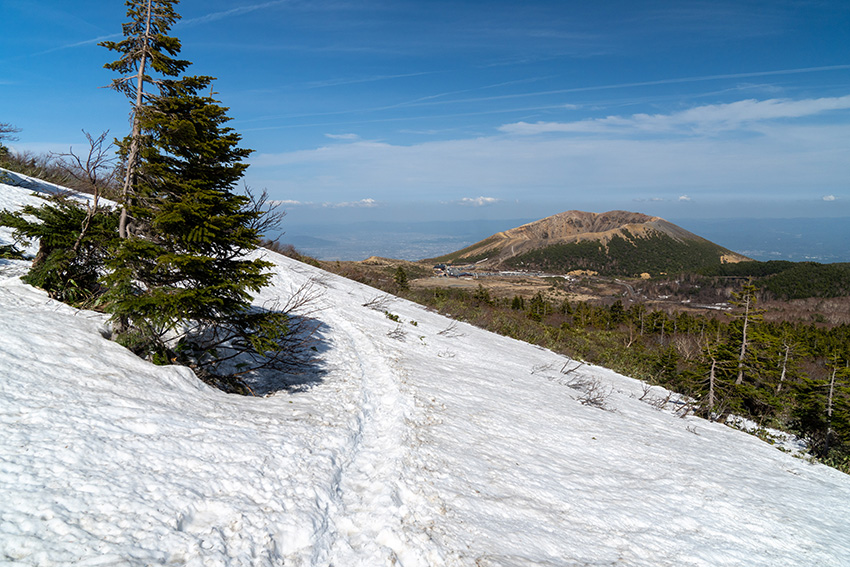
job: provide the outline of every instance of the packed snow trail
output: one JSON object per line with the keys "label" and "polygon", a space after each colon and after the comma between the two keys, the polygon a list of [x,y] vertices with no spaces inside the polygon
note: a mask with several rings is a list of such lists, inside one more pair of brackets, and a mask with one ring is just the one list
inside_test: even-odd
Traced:
{"label": "packed snow trail", "polygon": [[[405,442],[409,437],[409,416],[413,411],[413,395],[409,392],[402,392],[403,370],[398,363],[401,352],[382,344],[395,325],[383,313],[357,304],[355,311],[334,309],[333,291],[350,287],[348,280],[288,264],[289,273],[285,279],[278,275],[270,288],[258,296],[258,301],[277,302],[284,300],[275,294],[288,287],[295,294],[299,289],[324,290],[315,297],[313,306],[321,309],[319,316],[327,330],[327,351],[322,357],[325,373],[341,377],[355,399],[351,406],[348,438],[340,454],[335,460],[326,513],[314,542],[314,559],[327,560],[329,565],[344,566],[400,565],[414,567],[444,564],[438,551],[424,533],[412,524],[418,501],[406,484],[404,463],[409,447]],[[345,295],[350,299],[357,295],[349,289]]]}
{"label": "packed snow trail", "polygon": [[342,469],[338,485],[340,509],[334,521],[337,532],[345,536],[334,541],[331,558],[334,565],[366,566],[399,563],[413,567],[430,565],[417,550],[411,547],[402,528],[405,506],[401,498],[404,416],[405,402],[398,388],[398,382],[393,370],[366,335],[351,324],[339,320],[332,323],[349,342],[344,351],[349,352],[355,369],[350,375],[359,375],[362,381],[361,424],[354,453]]}

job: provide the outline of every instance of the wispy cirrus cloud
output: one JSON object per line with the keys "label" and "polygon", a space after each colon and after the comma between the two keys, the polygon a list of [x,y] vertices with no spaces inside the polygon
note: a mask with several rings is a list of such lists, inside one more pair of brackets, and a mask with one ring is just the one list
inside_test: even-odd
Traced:
{"label": "wispy cirrus cloud", "polygon": [[230,17],[245,14],[264,9],[278,6],[290,3],[292,0],[274,0],[266,2],[238,7],[227,10],[216,12],[193,18],[183,20],[178,24],[185,26],[204,24]]}
{"label": "wispy cirrus cloud", "polygon": [[338,78],[310,82],[294,86],[310,89],[332,87],[343,86],[383,81],[404,78],[416,77],[435,73],[427,70],[422,72],[380,75],[374,75],[358,77]]}
{"label": "wispy cirrus cloud", "polygon": [[681,84],[775,76],[815,73],[850,69],[850,64],[841,65],[810,67],[740,73],[707,75],[671,78],[646,81],[592,85],[563,89],[545,90],[461,99],[452,98],[441,100],[428,100],[430,97],[409,101],[397,106],[412,107],[445,104],[474,103],[554,95],[571,94],[600,91]]}
{"label": "wispy cirrus cloud", "polygon": [[68,49],[90,45],[94,45],[104,41],[117,39],[123,37],[121,33],[115,33],[92,38],[86,40],[69,43],[31,54],[34,56],[44,55]]}
{"label": "wispy cirrus cloud", "polygon": [[850,109],[850,95],[846,96],[799,100],[779,99],[758,100],[750,99],[724,104],[700,106],[668,114],[636,114],[629,116],[614,116],[570,122],[520,122],[503,125],[498,129],[503,133],[517,135],[533,135],[553,133],[597,134],[610,133],[677,133],[702,134],[737,129],[747,125],[765,121],[808,117],[829,111]]}
{"label": "wispy cirrus cloud", "polygon": [[[174,26],[191,26],[209,23],[226,18],[231,17],[290,3],[292,0],[274,0],[272,1],[238,7],[223,11],[215,12],[198,17],[180,20]],[[45,55],[59,51],[97,44],[103,41],[119,39],[124,36],[120,33],[113,33],[61,45],[31,54],[35,56]]]}

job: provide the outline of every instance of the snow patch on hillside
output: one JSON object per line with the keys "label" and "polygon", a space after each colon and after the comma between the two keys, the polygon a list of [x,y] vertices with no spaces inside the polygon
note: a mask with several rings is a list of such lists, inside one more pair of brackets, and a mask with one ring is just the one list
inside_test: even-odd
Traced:
{"label": "snow patch on hillside", "polygon": [[[154,367],[106,338],[106,316],[61,305],[19,280],[27,262],[0,260],[0,422],[4,438],[0,448],[0,564],[25,565],[405,566],[499,566],[616,565],[642,566],[795,565],[841,566],[850,564],[850,476],[782,453],[757,438],[719,424],[658,409],[642,400],[641,382],[586,364],[566,376],[561,369],[577,366],[563,356],[456,322],[404,300],[389,299],[386,307],[400,322],[364,305],[382,294],[378,291],[270,252],[259,252],[275,264],[273,283],[255,298],[258,305],[281,300],[307,283],[321,290],[317,358],[303,387],[257,399],[228,395],[204,385],[185,367]],[[20,188],[0,185],[0,208],[19,207],[33,197]],[[585,403],[574,378],[603,388],[604,409]]]}

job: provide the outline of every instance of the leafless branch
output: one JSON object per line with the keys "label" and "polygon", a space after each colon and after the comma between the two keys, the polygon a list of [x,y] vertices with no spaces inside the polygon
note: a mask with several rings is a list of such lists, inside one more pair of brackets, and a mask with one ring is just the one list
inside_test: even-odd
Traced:
{"label": "leafless branch", "polygon": [[0,141],[4,140],[13,141],[18,139],[14,134],[18,133],[22,130],[16,127],[9,123],[0,123]]}
{"label": "leafless branch", "polygon": [[[244,189],[246,194],[250,200],[250,204],[248,207],[251,212],[259,213],[249,224],[249,228],[256,230],[259,235],[265,237],[268,232],[278,230],[287,212],[280,209],[278,205],[270,202],[268,193],[265,189],[258,195],[255,193],[246,185]],[[270,242],[277,242],[281,235],[274,239],[266,239]]]}
{"label": "leafless branch", "polygon": [[607,409],[606,402],[612,391],[612,389],[605,387],[599,380],[595,379],[581,378],[577,377],[569,381],[566,385],[582,393],[577,399],[582,405],[586,405],[602,409]]}
{"label": "leafless branch", "polygon": [[390,304],[394,301],[393,297],[387,294],[384,294],[373,297],[361,305],[363,306],[376,311],[382,312],[386,311]]}
{"label": "leafless branch", "polygon": [[568,367],[571,361],[567,360],[559,372],[562,374],[568,376],[576,371],[584,365],[585,363],[581,361],[576,362],[576,365],[571,368]]}
{"label": "leafless branch", "polygon": [[296,314],[302,317],[311,317],[325,308],[320,302],[324,294],[324,290],[320,278],[311,278],[292,290],[285,301],[274,306],[274,310],[279,311],[288,315]]}
{"label": "leafless branch", "polygon": [[396,328],[386,333],[389,338],[401,341],[403,342],[405,340],[407,333],[404,329],[402,324],[400,322],[396,327]]}
{"label": "leafless branch", "polygon": [[531,372],[532,376],[533,375],[543,374],[553,369],[553,363],[544,363],[546,364],[541,364],[533,366]]}
{"label": "leafless branch", "polygon": [[66,153],[52,154],[59,159],[59,166],[69,175],[88,188],[96,197],[102,194],[104,189],[108,188],[114,183],[116,175],[116,160],[112,142],[106,143],[107,131],[103,132],[96,138],[84,130],[83,131],[88,143],[88,152],[84,157],[74,152],[73,147]]}
{"label": "leafless branch", "polygon": [[457,330],[458,325],[456,321],[452,321],[448,327],[437,333],[439,335],[444,336],[450,338],[457,338],[465,336],[465,334]]}

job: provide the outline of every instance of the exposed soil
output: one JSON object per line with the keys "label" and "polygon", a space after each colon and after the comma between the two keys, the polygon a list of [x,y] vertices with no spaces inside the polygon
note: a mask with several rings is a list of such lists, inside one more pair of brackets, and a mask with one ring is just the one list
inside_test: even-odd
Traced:
{"label": "exposed soil", "polygon": [[[373,257],[361,262],[324,262],[326,269],[381,287],[391,284],[394,272],[400,265],[408,272],[410,286],[415,289],[452,288],[474,292],[480,285],[494,298],[511,298],[518,296],[528,299],[541,292],[550,301],[588,302],[609,305],[620,299],[626,308],[635,303],[643,303],[649,310],[663,310],[669,313],[686,312],[722,317],[731,310],[728,302],[741,283],[736,279],[725,280],[711,286],[679,280],[650,280],[635,278],[616,278],[577,274],[571,276],[499,275],[484,275],[455,277],[435,276],[432,264]],[[785,321],[830,325],[850,324],[850,297],[824,299],[820,298],[786,301],[778,301],[760,297],[758,307],[765,310],[764,319],[770,321]]]}
{"label": "exposed soil", "polygon": [[[539,293],[554,301],[568,300],[572,302],[583,301],[608,305],[620,299],[626,308],[635,303],[642,303],[652,310],[698,313],[719,316],[730,310],[728,301],[736,287],[733,283],[704,290],[695,295],[691,289],[671,293],[672,282],[665,282],[604,278],[598,276],[568,279],[562,278],[526,276],[520,277],[489,276],[485,277],[429,277],[410,280],[411,287],[423,289],[450,288],[474,291],[480,286],[487,290],[493,298],[512,298],[517,295],[528,299]],[[765,310],[764,317],[767,321],[788,321],[835,325],[850,324],[850,297],[836,298],[814,298],[787,301],[761,300],[759,307]]]}

